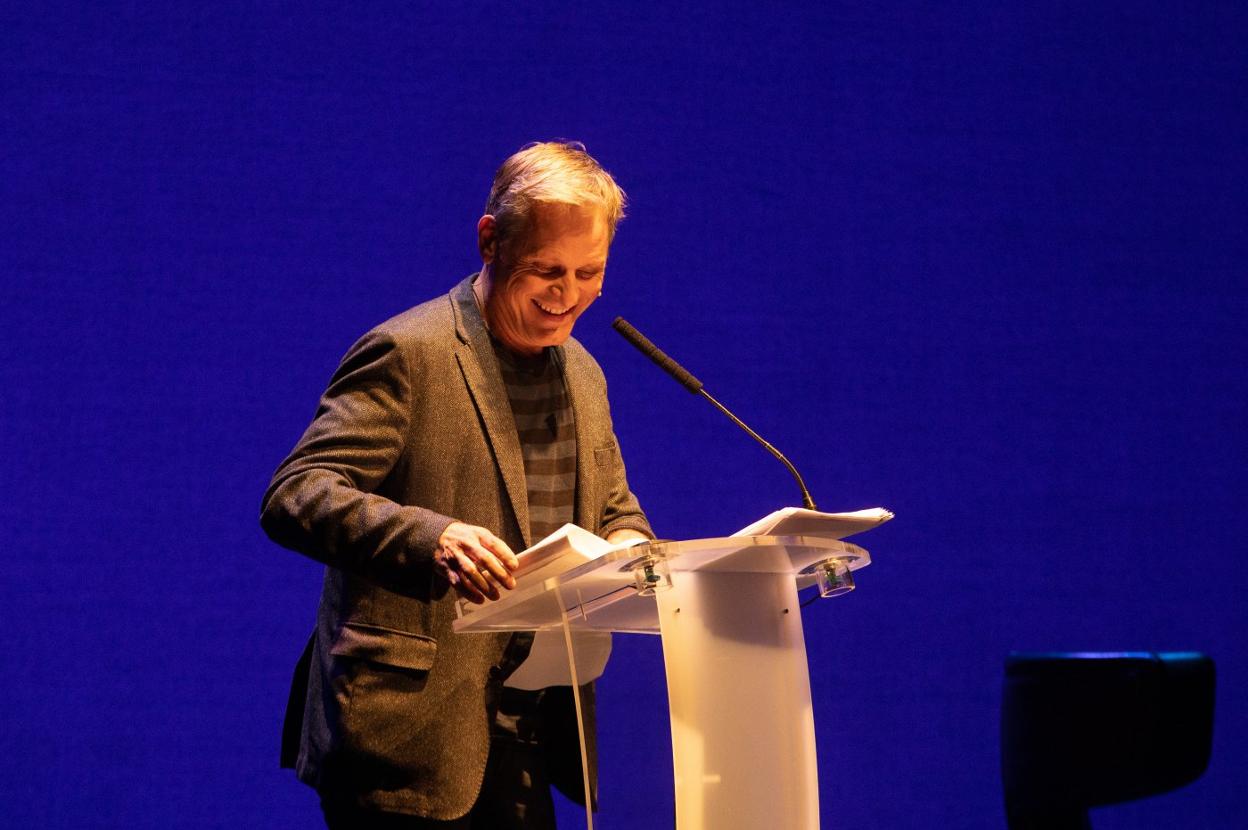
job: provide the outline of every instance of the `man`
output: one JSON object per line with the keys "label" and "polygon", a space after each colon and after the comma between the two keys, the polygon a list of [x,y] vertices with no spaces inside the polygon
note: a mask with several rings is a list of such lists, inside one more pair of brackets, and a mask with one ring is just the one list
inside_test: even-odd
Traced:
{"label": "man", "polygon": [[628,484],[611,423],[602,372],[570,334],[576,321],[601,293],[609,246],[623,211],[623,193],[579,144],[533,144],[508,159],[498,171],[477,234],[483,268],[445,296],[417,306],[370,331],[348,351],[324,394],[314,420],[277,472],[264,497],[261,522],[273,540],[327,564],[315,632],[292,688],[282,759],[319,792],[331,827],[554,827],[546,773],[574,798],[583,799],[579,756],[572,741],[553,736],[572,719],[569,689],[529,693],[503,688],[504,679],[526,657],[530,635],[453,634],[456,596],[481,604],[514,587],[515,553],[570,520],[615,542],[654,536]]}

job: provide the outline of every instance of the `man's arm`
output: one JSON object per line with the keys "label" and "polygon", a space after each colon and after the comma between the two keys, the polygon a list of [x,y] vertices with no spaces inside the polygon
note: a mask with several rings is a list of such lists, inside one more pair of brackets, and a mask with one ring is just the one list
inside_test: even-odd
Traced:
{"label": "man's arm", "polygon": [[618,442],[612,429],[612,443],[609,449],[596,451],[596,453],[606,453],[604,474],[608,476],[610,485],[602,512],[600,535],[612,542],[622,542],[632,538],[654,539],[655,535],[636,497],[629,488]]}
{"label": "man's arm", "polygon": [[629,488],[617,437],[614,432],[605,376],[596,361],[579,343],[571,340],[565,351],[569,376],[575,385],[578,398],[577,418],[587,417],[586,423],[592,424],[592,443],[587,447],[579,447],[577,452],[593,454],[585,456],[585,461],[596,477],[595,493],[606,493],[600,504],[597,528],[598,535],[609,540],[624,541],[635,536],[620,533],[626,529],[644,538],[654,539],[654,534],[636,497]]}
{"label": "man's arm", "polygon": [[388,334],[374,331],[366,335],[348,351],[323,396],[313,421],[288,458],[278,468],[262,502],[261,525],[274,541],[326,564],[363,577],[393,591],[424,596],[433,569],[468,599],[479,602],[499,596],[496,584],[515,585],[507,570],[515,566],[514,553],[488,530],[463,523],[429,509],[397,503],[375,492],[401,457],[409,428],[413,384],[401,350]]}

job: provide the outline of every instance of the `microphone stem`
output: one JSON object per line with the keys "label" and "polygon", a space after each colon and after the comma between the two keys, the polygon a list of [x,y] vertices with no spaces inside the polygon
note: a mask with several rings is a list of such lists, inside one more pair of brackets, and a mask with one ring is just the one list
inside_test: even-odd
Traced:
{"label": "microphone stem", "polygon": [[699,389],[698,393],[712,404],[752,437],[776,458],[784,464],[795,480],[802,492],[804,507],[810,510],[816,510],[815,504],[802,478],[792,463],[777,449],[753,430],[704,389]]}

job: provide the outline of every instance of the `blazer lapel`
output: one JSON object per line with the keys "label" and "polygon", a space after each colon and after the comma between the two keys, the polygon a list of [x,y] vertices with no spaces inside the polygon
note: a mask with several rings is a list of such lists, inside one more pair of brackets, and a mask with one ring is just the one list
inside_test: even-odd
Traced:
{"label": "blazer lapel", "polygon": [[473,400],[486,428],[487,440],[491,447],[518,523],[525,548],[531,545],[526,483],[521,449],[503,379],[486,330],[476,305],[471,286],[473,277],[469,277],[453,289],[450,295],[455,316],[457,334],[462,344],[456,351],[456,357]]}

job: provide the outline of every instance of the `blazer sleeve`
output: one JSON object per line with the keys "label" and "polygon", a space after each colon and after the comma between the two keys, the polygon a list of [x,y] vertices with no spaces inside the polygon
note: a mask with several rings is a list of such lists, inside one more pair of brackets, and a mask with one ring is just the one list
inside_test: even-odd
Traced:
{"label": "blazer sleeve", "polygon": [[388,589],[405,593],[426,582],[438,538],[453,519],[428,509],[400,504],[375,492],[403,455],[411,415],[413,384],[403,351],[391,335],[375,329],[359,340],[346,354],[322,397],[314,419],[289,456],[280,464],[262,500],[261,525],[273,541],[338,569],[359,575]]}
{"label": "blazer sleeve", "polygon": [[[622,463],[619,463],[617,483],[613,488],[605,505],[602,517],[600,535],[605,538],[615,531],[622,529],[634,529],[652,539],[656,537],[636,497],[628,488]],[[617,444],[616,454],[617,460],[619,455]]]}
{"label": "blazer sleeve", "polygon": [[[608,487],[601,514],[599,534],[604,538],[614,531],[622,529],[634,529],[654,540],[655,535],[636,497],[629,487],[618,441],[608,415],[607,425],[611,438],[609,447],[595,450],[595,465],[607,475]],[[604,379],[602,391],[605,402],[606,392]],[[604,404],[608,412],[610,404]]]}

